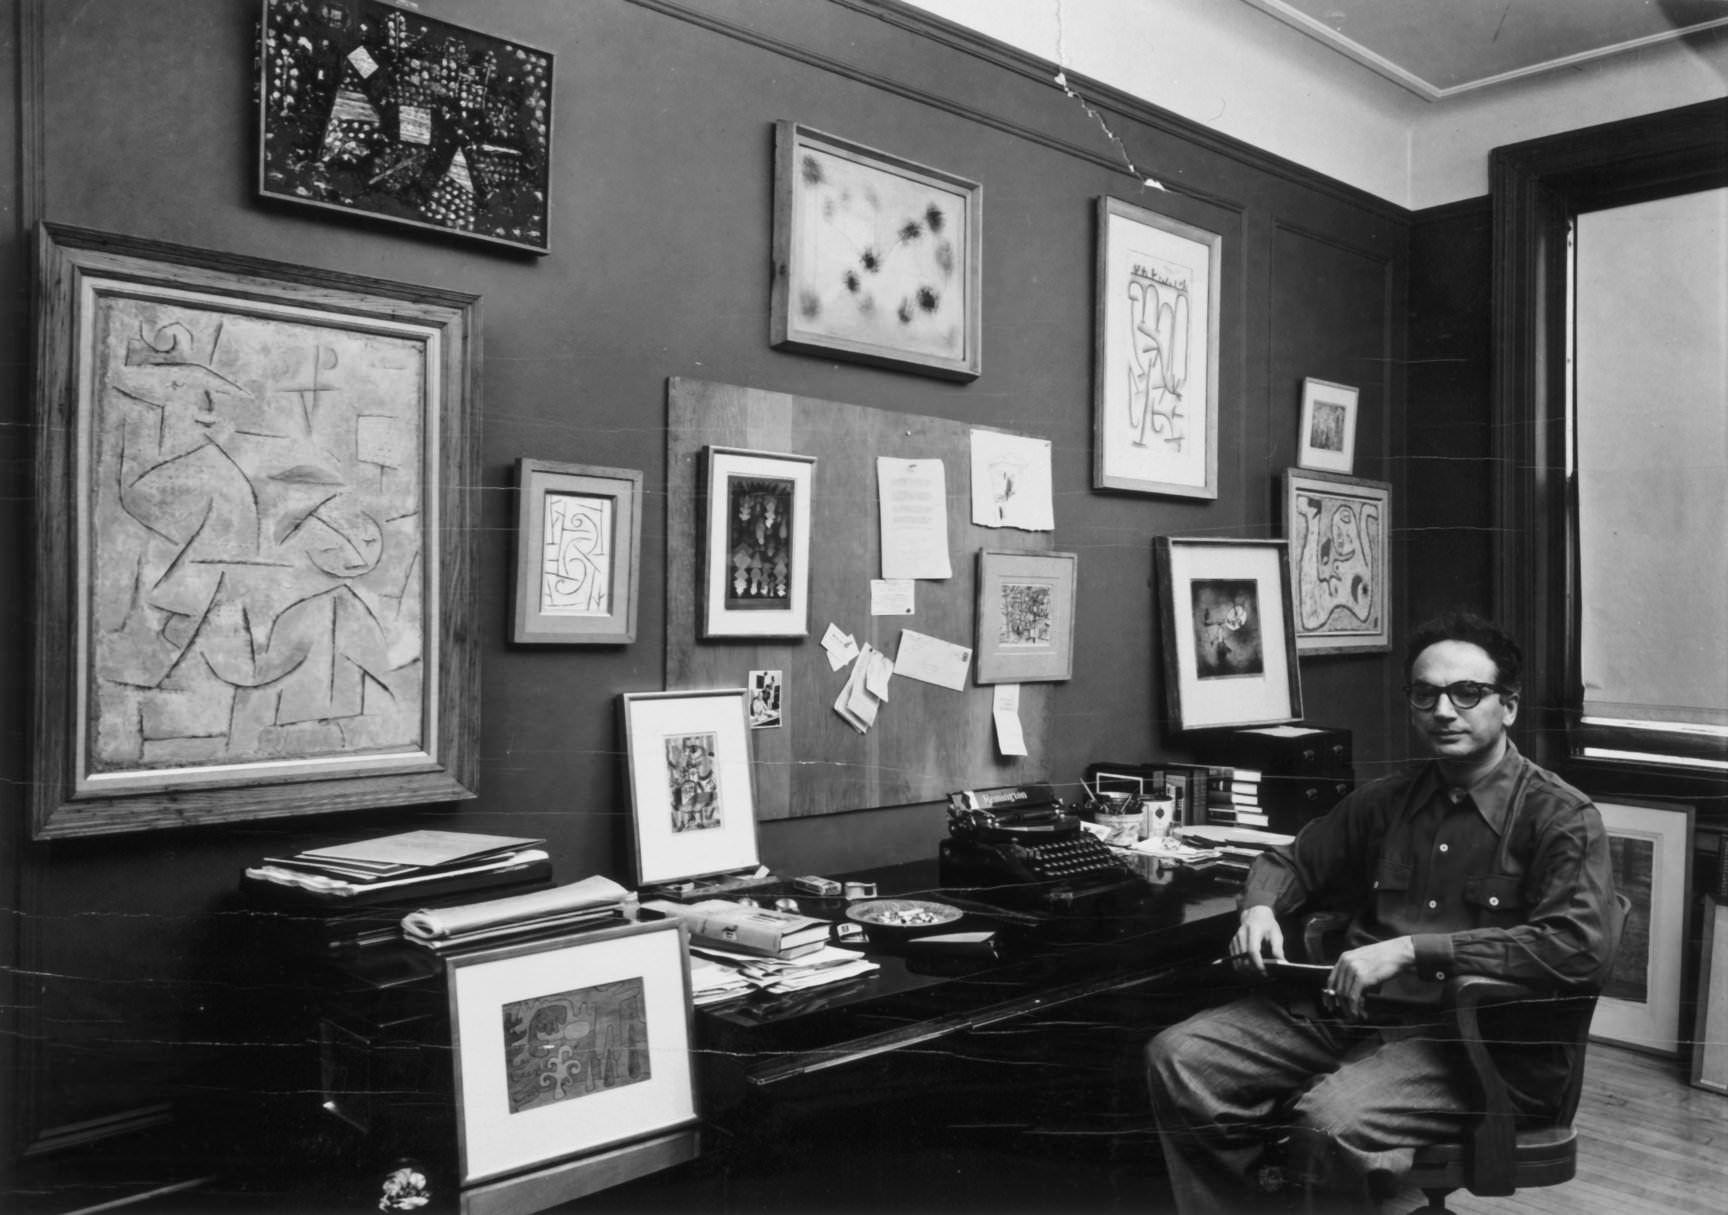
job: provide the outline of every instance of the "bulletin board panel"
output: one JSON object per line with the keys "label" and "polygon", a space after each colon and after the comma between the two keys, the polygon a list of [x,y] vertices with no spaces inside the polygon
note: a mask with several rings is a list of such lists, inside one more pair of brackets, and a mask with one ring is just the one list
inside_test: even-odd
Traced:
{"label": "bulletin board panel", "polygon": [[[830,623],[893,658],[904,627],[973,649],[977,552],[981,549],[1043,551],[1052,547],[1052,534],[973,526],[970,520],[970,430],[965,423],[675,377],[668,381],[666,678],[668,691],[745,686],[751,669],[779,669],[783,680],[782,726],[751,731],[758,822],[940,800],[951,790],[1046,780],[1051,684],[1022,685],[1020,715],[1029,756],[1007,760],[997,753],[990,689],[971,682],[960,692],[897,676],[870,732],[861,736],[832,709],[851,668],[832,671],[820,641]],[[809,636],[793,641],[698,641],[702,455],[709,445],[815,456]],[[952,578],[917,581],[913,616],[870,616],[870,581],[880,576],[876,458],[941,459],[944,463]]]}

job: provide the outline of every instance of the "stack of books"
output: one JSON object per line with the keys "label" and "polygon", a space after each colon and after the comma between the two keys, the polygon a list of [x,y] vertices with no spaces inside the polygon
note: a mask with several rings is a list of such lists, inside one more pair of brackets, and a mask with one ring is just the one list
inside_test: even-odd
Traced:
{"label": "stack of books", "polygon": [[717,1003],[760,991],[781,995],[845,981],[878,969],[878,965],[851,951],[828,944],[832,925],[825,920],[792,912],[717,899],[688,904],[652,899],[641,902],[644,911],[682,920],[690,935],[689,963],[693,1003],[698,1006]]}
{"label": "stack of books", "polygon": [[1270,820],[1263,804],[1261,794],[1263,775],[1258,769],[1220,765],[1212,767],[1208,787],[1207,808],[1204,823],[1216,826],[1239,826],[1263,830],[1269,828]]}
{"label": "stack of books", "polygon": [[254,906],[274,911],[300,942],[334,950],[403,940],[401,919],[414,909],[449,905],[485,890],[524,893],[551,885],[553,864],[540,839],[435,830],[418,830],[266,858],[243,871],[239,885],[243,896]]}
{"label": "stack of books", "polygon": [[640,904],[645,910],[680,920],[686,925],[692,947],[702,946],[747,956],[789,959],[820,949],[827,943],[830,933],[830,922],[816,917],[721,899],[704,900],[687,904],[661,899],[649,899]]}

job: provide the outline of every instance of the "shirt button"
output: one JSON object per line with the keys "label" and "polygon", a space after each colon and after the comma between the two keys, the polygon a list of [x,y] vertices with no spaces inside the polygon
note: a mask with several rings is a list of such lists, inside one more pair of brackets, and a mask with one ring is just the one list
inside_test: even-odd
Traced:
{"label": "shirt button", "polygon": [[1497,896],[1490,896],[1488,900],[1489,905],[1493,907],[1497,907],[1500,901]]}
{"label": "shirt button", "polygon": [[1444,971],[1436,971],[1433,978],[1437,981],[1443,981],[1446,976]]}
{"label": "shirt button", "polygon": [[1439,852],[1444,853],[1449,852],[1449,844],[1443,843],[1438,846]]}
{"label": "shirt button", "polygon": [[1431,909],[1436,909],[1438,905],[1436,900],[1430,900],[1428,903],[1428,907]]}

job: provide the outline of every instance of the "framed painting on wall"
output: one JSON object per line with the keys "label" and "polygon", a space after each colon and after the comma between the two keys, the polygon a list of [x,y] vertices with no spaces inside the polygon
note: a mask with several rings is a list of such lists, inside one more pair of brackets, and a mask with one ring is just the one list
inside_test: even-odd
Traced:
{"label": "framed painting on wall", "polygon": [[1302,468],[1344,474],[1352,473],[1359,394],[1357,388],[1313,378],[1306,378],[1303,383],[1299,428],[1297,465]]}
{"label": "framed painting on wall", "polygon": [[774,264],[771,309],[772,347],[902,369],[947,379],[970,380],[981,373],[981,184],[788,121],[775,127]]}
{"label": "framed painting on wall", "polygon": [[479,483],[475,297],[46,224],[39,237],[36,654],[33,833],[40,838],[451,800],[474,796],[478,737],[474,487]]}
{"label": "framed painting on wall", "polygon": [[553,57],[548,53],[411,12],[381,0],[263,0],[259,65],[259,162],[257,187],[261,196],[474,238],[536,253],[548,252]]}
{"label": "framed painting on wall", "polygon": [[704,490],[700,620],[703,639],[800,637],[808,635],[811,521],[816,457],[711,446],[704,450]]}
{"label": "framed painting on wall", "polygon": [[976,683],[986,684],[1058,681],[1071,679],[1072,671],[1078,557],[1073,553],[983,550],[978,553],[976,635]]}
{"label": "framed painting on wall", "polygon": [[1391,486],[1387,483],[1334,474],[1288,469],[1284,477],[1284,518],[1292,568],[1294,626],[1299,654],[1383,652],[1391,649],[1389,597],[1390,586]]}
{"label": "framed painting on wall", "polygon": [[1202,499],[1218,498],[1218,386],[1222,236],[1106,195],[1097,201],[1094,397],[1094,487]]}
{"label": "framed painting on wall", "polygon": [[1178,731],[1287,723],[1302,718],[1302,705],[1295,637],[1289,609],[1291,581],[1287,547],[1284,541],[1200,539],[1157,537],[1154,552],[1162,629],[1166,699],[1172,727]]}
{"label": "framed painting on wall", "polygon": [[463,1185],[521,1172],[696,1123],[685,930],[677,920],[656,920],[454,953],[445,959],[454,1066],[460,1178]]}
{"label": "framed painting on wall", "polygon": [[626,693],[621,698],[622,729],[632,806],[636,885],[657,885],[730,872],[759,865],[747,688],[686,692]]}
{"label": "framed painting on wall", "polygon": [[516,643],[616,644],[635,641],[640,560],[642,472],[522,458],[518,462],[517,569],[512,639]]}
{"label": "framed painting on wall", "polygon": [[1609,838],[1616,891],[1632,902],[1611,974],[1599,998],[1590,1031],[1592,1036],[1657,1054],[1673,1056],[1679,1053],[1682,970],[1694,811],[1690,806],[1664,806],[1597,802]]}

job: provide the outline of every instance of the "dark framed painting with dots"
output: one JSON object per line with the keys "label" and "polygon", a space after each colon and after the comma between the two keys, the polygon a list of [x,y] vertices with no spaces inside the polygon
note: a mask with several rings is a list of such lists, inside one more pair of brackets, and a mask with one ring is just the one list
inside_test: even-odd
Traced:
{"label": "dark framed painting with dots", "polygon": [[469,237],[536,253],[548,252],[553,56],[547,52],[411,12],[379,0],[263,0],[259,30],[259,195]]}

